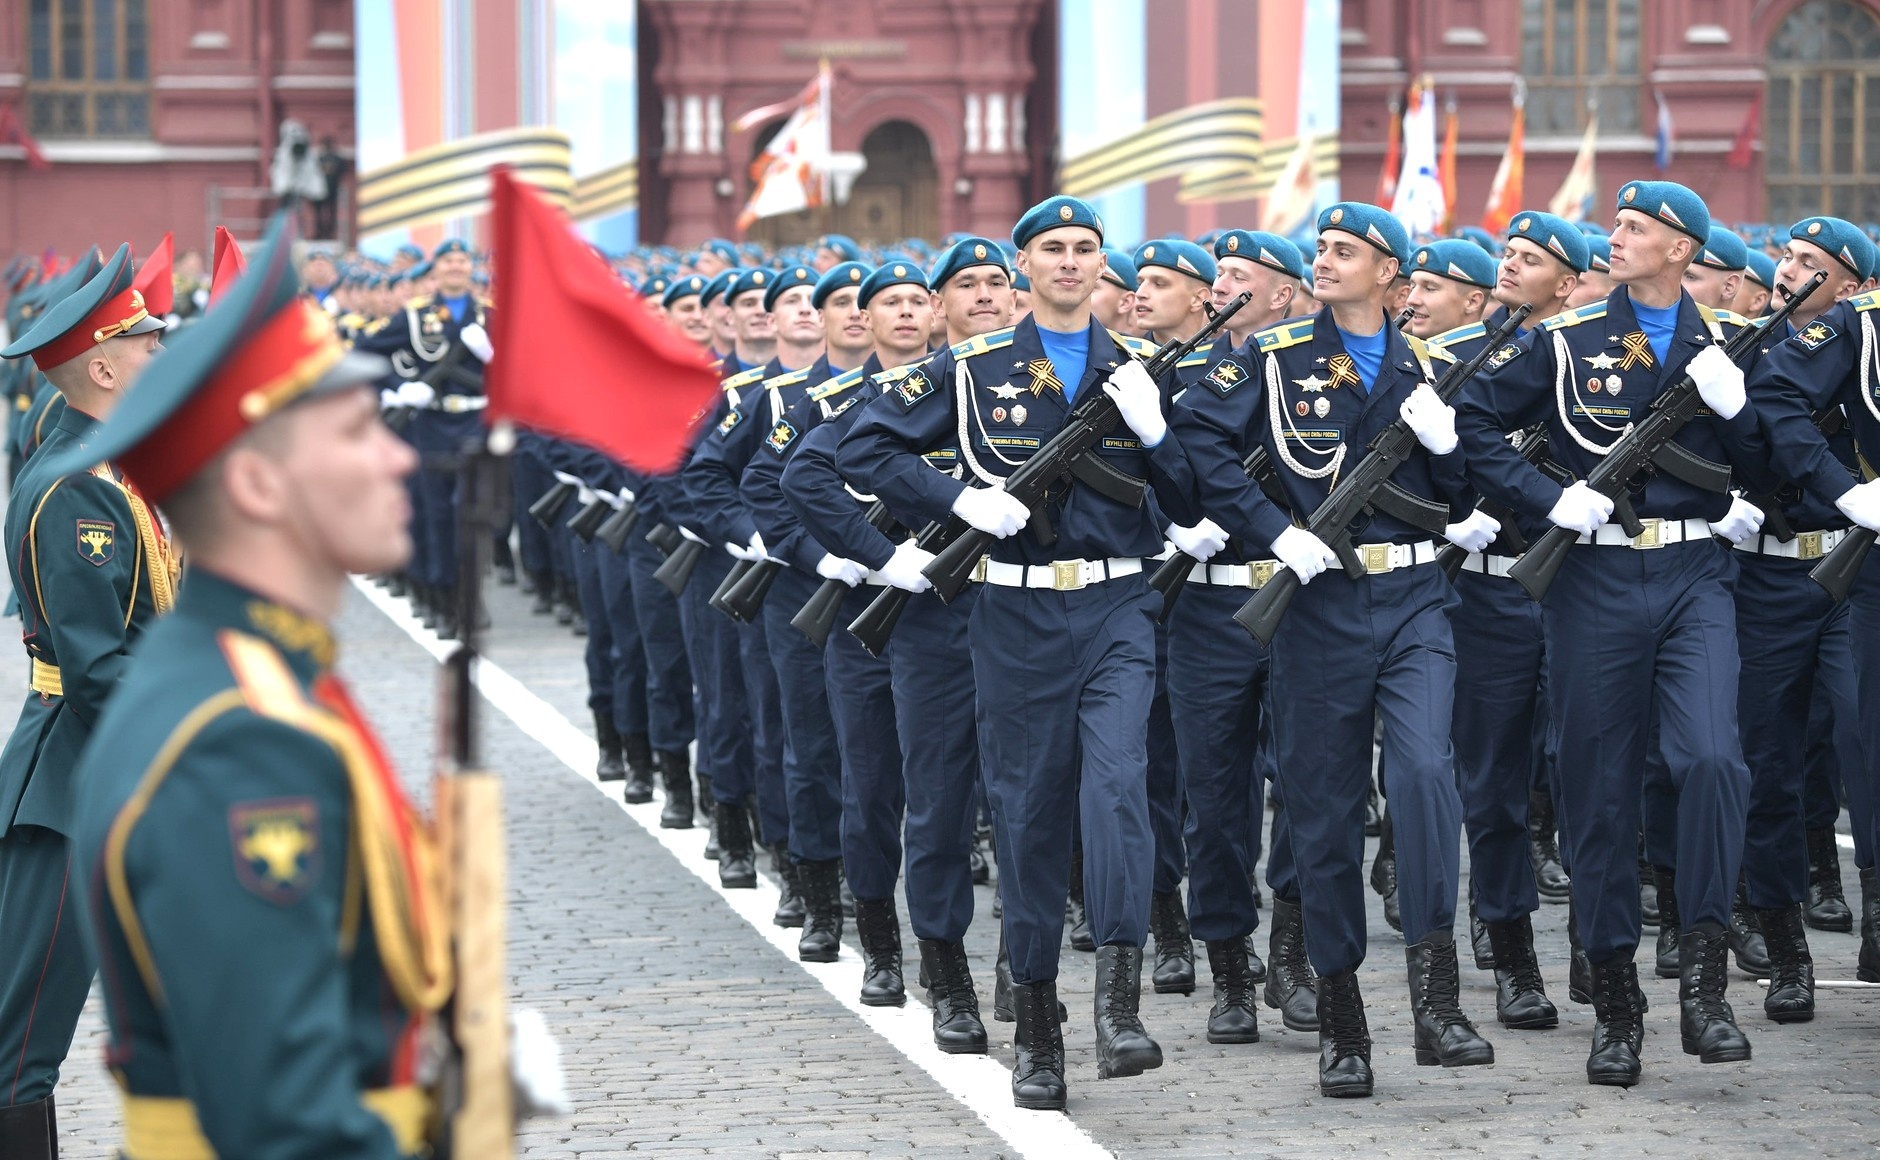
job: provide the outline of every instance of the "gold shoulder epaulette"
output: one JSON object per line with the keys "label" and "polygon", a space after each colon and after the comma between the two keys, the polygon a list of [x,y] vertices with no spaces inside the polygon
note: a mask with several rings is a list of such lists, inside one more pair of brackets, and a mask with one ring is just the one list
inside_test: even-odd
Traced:
{"label": "gold shoulder epaulette", "polygon": [[1314,319],[1308,318],[1297,321],[1282,324],[1260,332],[1255,336],[1257,348],[1262,351],[1273,351],[1285,349],[1310,340],[1314,332]]}
{"label": "gold shoulder epaulette", "polygon": [[1605,299],[1597,302],[1589,303],[1578,308],[1560,313],[1542,321],[1540,329],[1554,330],[1605,317],[1607,312],[1608,305]]}
{"label": "gold shoulder epaulette", "polygon": [[1006,327],[962,341],[951,348],[951,353],[957,358],[973,356],[1002,348],[1011,344],[1015,333],[1015,327]]}
{"label": "gold shoulder epaulette", "polygon": [[1857,312],[1872,310],[1880,306],[1880,289],[1865,292],[1851,297],[1847,300]]}
{"label": "gold shoulder epaulette", "polygon": [[728,377],[721,382],[721,388],[727,392],[764,381],[766,367],[760,366],[751,368]]}
{"label": "gold shoulder epaulette", "polygon": [[366,324],[361,333],[367,335],[375,334],[382,330],[389,324],[390,318],[388,317],[376,319]]}

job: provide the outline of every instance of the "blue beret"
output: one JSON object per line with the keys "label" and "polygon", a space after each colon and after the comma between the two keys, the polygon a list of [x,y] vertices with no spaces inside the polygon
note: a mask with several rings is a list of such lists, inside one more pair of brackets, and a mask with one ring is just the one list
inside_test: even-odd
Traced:
{"label": "blue beret", "polygon": [[1603,235],[1587,235],[1586,240],[1588,255],[1588,271],[1600,273],[1610,274],[1610,242],[1608,237]]}
{"label": "blue beret", "polygon": [[703,300],[703,294],[708,281],[699,275],[689,275],[682,278],[665,279],[666,283],[661,300],[663,306],[669,308],[685,297],[692,296],[700,296]]}
{"label": "blue beret", "polygon": [[1511,239],[1518,237],[1524,238],[1550,253],[1577,274],[1588,271],[1591,256],[1588,244],[1589,235],[1557,215],[1541,211],[1526,210],[1517,214],[1510,222],[1507,236]]}
{"label": "blue beret", "polygon": [[1746,255],[1746,274],[1748,279],[1767,290],[1774,291],[1776,282],[1776,264],[1773,258],[1759,250],[1749,250]]}
{"label": "blue beret", "polygon": [[1480,247],[1492,257],[1499,257],[1501,252],[1501,244],[1494,236],[1480,226],[1464,225],[1457,230],[1457,236],[1473,243]]}
{"label": "blue beret", "polygon": [[431,258],[433,262],[444,255],[458,253],[473,256],[473,251],[469,245],[463,238],[446,238],[439,243],[432,253]]}
{"label": "blue beret", "polygon": [[946,234],[942,240],[943,246],[950,247],[961,241],[972,237],[972,235],[963,231],[956,231]]}
{"label": "blue beret", "polygon": [[892,286],[904,284],[917,286],[924,290],[928,289],[928,284],[922,267],[912,261],[888,261],[877,267],[863,280],[857,304],[865,308],[876,295]]}
{"label": "blue beret", "polygon": [[1104,247],[1102,251],[1105,255],[1107,266],[1102,277],[1128,291],[1134,292],[1139,286],[1138,270],[1133,260],[1121,250],[1114,247]]}
{"label": "blue beret", "polygon": [[761,262],[765,253],[765,249],[761,244],[754,242],[747,242],[738,248],[744,259],[756,264]]}
{"label": "blue beret", "polygon": [[407,243],[398,247],[395,251],[396,256],[408,257],[414,260],[422,260],[424,256],[422,249],[414,244]]}
{"label": "blue beret", "polygon": [[1021,272],[1014,271],[1012,275],[1012,285],[1015,290],[1028,293],[1031,291],[1031,284],[1027,275]]}
{"label": "blue beret", "polygon": [[1492,290],[1496,282],[1496,262],[1476,244],[1464,238],[1435,240],[1416,249],[1410,268],[1411,272],[1429,273],[1483,289]]}
{"label": "blue beret", "polygon": [[841,262],[822,274],[816,284],[811,301],[813,306],[820,309],[832,293],[845,287],[854,286],[859,290],[871,272],[871,267],[861,262],[850,260]]}
{"label": "blue beret", "polygon": [[1709,236],[1711,221],[1707,206],[1695,192],[1680,184],[1663,181],[1631,181],[1620,189],[1617,200],[1617,210],[1632,209],[1657,219],[1690,236],[1701,245]]}
{"label": "blue beret", "polygon": [[778,298],[785,292],[799,286],[816,287],[820,277],[813,267],[808,265],[795,265],[773,273],[772,277],[766,280],[764,300],[765,311],[773,311]]}
{"label": "blue beret", "polygon": [[433,263],[429,259],[406,269],[405,276],[411,280],[417,280],[430,275],[433,271]]}
{"label": "blue beret", "polygon": [[1697,264],[1710,268],[1725,271],[1740,271],[1745,269],[1747,264],[1747,245],[1741,237],[1720,225],[1713,225],[1696,260]]}
{"label": "blue beret", "polygon": [[1329,207],[1318,216],[1317,231],[1338,230],[1347,232],[1369,243],[1386,255],[1398,259],[1403,274],[1407,275],[1411,252],[1410,238],[1403,225],[1383,209],[1366,203],[1342,202]]}
{"label": "blue beret", "polygon": [[766,294],[778,276],[778,271],[759,267],[740,268],[739,275],[725,288],[724,293],[728,305],[744,293],[755,291]]}
{"label": "blue beret", "polygon": [[738,278],[748,272],[742,268],[733,266],[710,278],[701,294],[701,306],[709,306],[714,299],[722,295],[728,299],[729,291]]}
{"label": "blue beret", "polygon": [[1179,238],[1156,239],[1139,246],[1132,257],[1139,273],[1148,266],[1160,266],[1211,285],[1217,272],[1213,257],[1198,244]]}
{"label": "blue beret", "polygon": [[937,291],[961,271],[975,266],[984,265],[996,267],[1011,275],[1010,262],[999,244],[987,238],[963,234],[937,259],[928,278],[930,288]]}
{"label": "blue beret", "polygon": [[1817,245],[1846,267],[1862,282],[1874,275],[1877,259],[1874,244],[1860,229],[1844,219],[1820,216],[1802,219],[1791,228],[1788,236]]}
{"label": "blue beret", "polygon": [[1102,223],[1094,208],[1089,203],[1077,198],[1059,195],[1048,199],[1031,208],[1020,218],[1013,231],[1012,238],[1015,245],[1022,248],[1038,235],[1049,230],[1067,226],[1080,226],[1094,231],[1100,243],[1103,235]]}
{"label": "blue beret", "polygon": [[1195,244],[1207,249],[1211,249],[1224,231],[1216,229],[1202,232],[1194,240]]}
{"label": "blue beret", "polygon": [[844,261],[857,261],[860,256],[860,248],[853,239],[845,235],[831,233],[822,236],[817,242],[818,248],[828,249]]}
{"label": "blue beret", "polygon": [[1304,279],[1309,260],[1304,257],[1302,249],[1286,239],[1272,233],[1235,229],[1222,232],[1213,245],[1216,261],[1235,256],[1266,266],[1295,278]]}
{"label": "blue beret", "polygon": [[733,266],[739,266],[740,258],[737,248],[731,243],[722,239],[713,238],[706,241],[699,246],[698,252],[702,254],[709,253],[728,263]]}

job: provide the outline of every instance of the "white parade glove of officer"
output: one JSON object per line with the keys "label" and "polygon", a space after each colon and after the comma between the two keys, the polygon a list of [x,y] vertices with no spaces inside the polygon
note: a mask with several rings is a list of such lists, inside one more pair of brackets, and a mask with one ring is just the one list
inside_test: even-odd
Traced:
{"label": "white parade glove of officer", "polygon": [[460,340],[469,351],[480,361],[488,363],[493,356],[493,348],[486,329],[479,323],[474,322],[460,329]]}
{"label": "white parade glove of officer", "polygon": [[1711,345],[1706,347],[1690,360],[1687,369],[1705,405],[1725,420],[1733,418],[1747,405],[1743,372],[1719,346]]}
{"label": "white parade glove of officer", "polygon": [[1597,528],[1609,520],[1614,510],[1614,501],[1593,489],[1583,481],[1576,481],[1565,489],[1548,515],[1550,522],[1585,536],[1592,536]]}
{"label": "white parade glove of officer", "polygon": [[1462,521],[1447,525],[1444,535],[1449,542],[1471,553],[1480,553],[1492,543],[1501,530],[1501,523],[1478,508]]}
{"label": "white parade glove of officer", "polygon": [[879,576],[893,587],[915,593],[929,591],[933,585],[921,572],[935,559],[933,553],[921,549],[911,540],[897,545],[891,558],[878,571]]}
{"label": "white parade glove of officer", "polygon": [[1181,551],[1199,561],[1204,562],[1224,548],[1229,535],[1210,519],[1204,518],[1191,528],[1172,523],[1165,531],[1165,537]]}
{"label": "white parade glove of officer", "polygon": [[392,409],[402,405],[398,391],[391,388],[382,388],[380,392],[380,400],[382,409]]}
{"label": "white parade glove of officer", "polygon": [[765,548],[760,533],[754,531],[747,545],[725,544],[726,551],[739,560],[750,562],[757,562],[766,558]]}
{"label": "white parade glove of officer", "polygon": [[1324,542],[1308,530],[1289,525],[1270,545],[1276,559],[1293,571],[1304,585],[1336,563],[1336,556]]}
{"label": "white parade glove of officer", "polygon": [[1000,487],[972,488],[968,487],[954,502],[951,510],[973,528],[1002,540],[1015,533],[1029,521],[1030,513],[1024,504]]}
{"label": "white parade glove of officer", "polygon": [[1733,495],[1730,510],[1719,520],[1710,522],[1708,526],[1713,535],[1722,537],[1733,544],[1739,544],[1757,534],[1764,522],[1765,515],[1762,510],[1739,495]]}
{"label": "white parade glove of officer", "polygon": [[860,563],[825,552],[816,565],[817,574],[825,579],[838,580],[849,587],[856,587],[866,578],[868,570]]}
{"label": "white parade glove of officer", "polygon": [[402,383],[398,390],[398,396],[402,405],[414,408],[427,408],[434,402],[436,395],[433,388],[427,384],[416,381]]}
{"label": "white parade glove of officer", "polygon": [[1163,413],[1161,392],[1142,364],[1132,360],[1113,372],[1103,389],[1116,403],[1125,423],[1137,436],[1145,448],[1159,445],[1166,436],[1167,426]]}
{"label": "white parade glove of officer", "polygon": [[679,531],[683,538],[699,544],[708,546],[708,541],[698,534],[683,526],[680,526]]}
{"label": "white parade glove of officer", "polygon": [[1852,521],[1871,530],[1880,530],[1880,480],[1874,480],[1854,486],[1835,501],[1837,508]]}
{"label": "white parade glove of officer", "polygon": [[1458,444],[1454,409],[1441,399],[1428,384],[1419,385],[1405,400],[1400,408],[1400,416],[1413,432],[1419,441],[1432,455],[1446,455],[1454,451]]}

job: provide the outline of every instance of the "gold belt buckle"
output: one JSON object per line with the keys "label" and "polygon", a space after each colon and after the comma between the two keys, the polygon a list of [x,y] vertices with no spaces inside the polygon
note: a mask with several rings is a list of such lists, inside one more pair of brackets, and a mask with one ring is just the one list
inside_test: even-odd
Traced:
{"label": "gold belt buckle", "polygon": [[973,582],[985,583],[989,556],[983,554],[975,563],[970,578]]}
{"label": "gold belt buckle", "polygon": [[1250,562],[1249,569],[1249,587],[1256,590],[1262,588],[1272,580],[1277,568],[1277,562],[1268,560]]}
{"label": "gold belt buckle", "polygon": [[1662,518],[1653,517],[1640,520],[1643,527],[1641,534],[1633,538],[1632,547],[1640,549],[1654,549],[1664,546],[1662,535]]}
{"label": "gold belt buckle", "polygon": [[1390,559],[1392,544],[1366,544],[1360,546],[1362,563],[1366,573],[1374,575],[1388,572],[1392,570]]}
{"label": "gold belt buckle", "polygon": [[1084,566],[1086,562],[1082,560],[1054,561],[1051,565],[1053,571],[1052,588],[1057,591],[1074,591],[1083,589],[1087,583]]}
{"label": "gold belt buckle", "polygon": [[1798,533],[1796,537],[1797,551],[1797,557],[1801,560],[1813,560],[1821,558],[1823,554],[1823,532],[1810,532]]}

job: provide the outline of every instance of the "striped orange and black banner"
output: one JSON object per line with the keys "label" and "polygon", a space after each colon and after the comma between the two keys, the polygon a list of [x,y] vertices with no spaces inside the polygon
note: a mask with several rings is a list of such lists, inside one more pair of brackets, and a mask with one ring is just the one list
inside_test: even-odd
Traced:
{"label": "striped orange and black banner", "polygon": [[567,135],[555,129],[532,126],[481,133],[425,149],[360,177],[358,193],[358,231],[363,236],[478,214],[488,210],[490,189],[489,173],[493,166],[507,165],[517,177],[565,208],[571,204],[576,184],[570,172],[571,145]]}
{"label": "striped orange and black banner", "polygon": [[1224,178],[1230,174],[1248,175],[1256,171],[1264,155],[1264,119],[1262,103],[1256,98],[1236,97],[1198,104],[1151,119],[1125,136],[1066,161],[1062,164],[1060,188],[1067,195],[1087,197],[1128,186],[1200,171]]}

